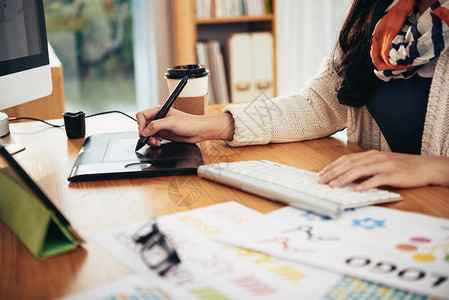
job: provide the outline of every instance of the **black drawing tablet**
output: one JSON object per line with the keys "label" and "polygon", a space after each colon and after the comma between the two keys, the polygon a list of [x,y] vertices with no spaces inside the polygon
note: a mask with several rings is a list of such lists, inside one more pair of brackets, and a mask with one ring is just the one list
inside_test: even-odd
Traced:
{"label": "black drawing tablet", "polygon": [[198,167],[203,164],[201,150],[198,144],[194,144],[171,142],[163,143],[160,147],[154,148],[146,146],[137,152],[134,152],[138,138],[137,132],[128,132],[108,133],[89,136],[84,143],[82,148],[73,166],[68,179],[70,181],[81,181],[146,177],[175,175],[196,174]]}

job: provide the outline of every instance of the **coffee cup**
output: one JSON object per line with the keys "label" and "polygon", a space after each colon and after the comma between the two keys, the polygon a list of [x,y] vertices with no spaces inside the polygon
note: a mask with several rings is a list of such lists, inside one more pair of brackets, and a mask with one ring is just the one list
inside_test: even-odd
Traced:
{"label": "coffee cup", "polygon": [[208,100],[208,84],[209,70],[204,65],[194,64],[186,65],[175,66],[167,69],[165,76],[168,85],[169,93],[173,91],[181,79],[187,75],[189,78],[187,84],[178,97],[172,107],[191,114],[202,115],[207,114]]}

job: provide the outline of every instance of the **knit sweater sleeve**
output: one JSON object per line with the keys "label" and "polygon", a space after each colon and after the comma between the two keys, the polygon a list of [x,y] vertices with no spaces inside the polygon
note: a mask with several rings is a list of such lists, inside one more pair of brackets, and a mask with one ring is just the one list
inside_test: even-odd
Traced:
{"label": "knit sweater sleeve", "polygon": [[336,92],[339,80],[338,76],[333,68],[331,60],[327,58],[323,62],[318,74],[307,82],[306,87],[297,94],[275,98],[269,101],[229,105],[224,108],[224,112],[228,112],[232,114],[235,124],[235,133],[233,139],[227,143],[232,146],[258,145],[270,143],[278,143],[307,140],[327,136],[345,128],[346,124],[347,107],[338,103]]}

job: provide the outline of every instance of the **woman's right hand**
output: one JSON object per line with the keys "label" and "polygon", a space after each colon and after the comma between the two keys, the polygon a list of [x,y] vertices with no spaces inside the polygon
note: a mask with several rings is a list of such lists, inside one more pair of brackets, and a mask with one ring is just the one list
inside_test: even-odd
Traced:
{"label": "woman's right hand", "polygon": [[188,114],[172,108],[170,109],[165,118],[153,121],[161,106],[157,106],[137,113],[136,116],[140,136],[150,136],[148,144],[154,146],[160,146],[162,138],[177,142],[195,143],[207,140],[231,140],[234,134],[234,121],[230,113],[224,113],[204,116]]}

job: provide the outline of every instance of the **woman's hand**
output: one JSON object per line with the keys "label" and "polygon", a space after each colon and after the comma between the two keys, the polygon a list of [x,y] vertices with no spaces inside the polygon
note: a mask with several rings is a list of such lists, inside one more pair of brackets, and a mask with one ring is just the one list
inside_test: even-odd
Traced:
{"label": "woman's hand", "polygon": [[225,113],[205,116],[193,115],[185,113],[175,109],[170,109],[165,118],[153,121],[153,120],[160,108],[159,106],[136,113],[139,135],[144,136],[150,136],[148,143],[153,146],[160,146],[162,138],[163,139],[179,142],[196,143],[201,141],[214,139],[231,140],[234,134],[234,121],[231,114]]}
{"label": "woman's hand", "polygon": [[355,190],[362,191],[381,186],[389,186],[403,188],[407,188],[431,185],[445,185],[449,186],[449,158],[432,156],[414,155],[371,150],[365,152],[352,154],[343,156],[339,159],[322,170],[319,174],[318,183],[328,184],[332,187],[340,187],[352,182],[365,179],[356,185]]}

